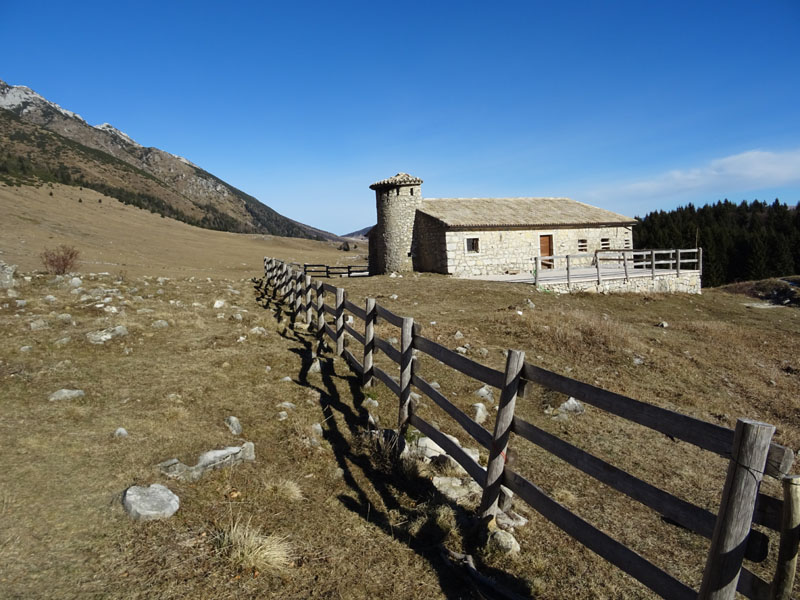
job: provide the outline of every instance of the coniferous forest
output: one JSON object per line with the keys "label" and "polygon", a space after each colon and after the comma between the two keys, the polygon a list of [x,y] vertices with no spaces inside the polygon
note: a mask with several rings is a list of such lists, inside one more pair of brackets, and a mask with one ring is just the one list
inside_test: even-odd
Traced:
{"label": "coniferous forest", "polygon": [[735,203],[725,200],[697,208],[691,204],[668,212],[660,211],[649,213],[633,228],[634,247],[659,249],[703,247],[703,287],[712,287],[732,282],[786,276],[800,273],[800,202],[793,208],[777,199],[772,203],[758,201]]}

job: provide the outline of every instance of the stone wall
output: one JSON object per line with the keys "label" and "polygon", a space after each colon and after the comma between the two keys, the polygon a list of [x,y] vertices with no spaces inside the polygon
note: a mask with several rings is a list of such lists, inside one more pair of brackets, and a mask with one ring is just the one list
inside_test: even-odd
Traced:
{"label": "stone wall", "polygon": [[[632,247],[632,232],[630,227],[588,227],[584,228],[543,230],[490,230],[468,231],[447,231],[445,237],[445,248],[447,264],[447,273],[456,276],[472,276],[530,272],[534,271],[535,257],[540,256],[540,235],[553,235],[553,255],[577,254],[579,251],[578,242],[581,238],[587,241],[587,248],[583,252],[593,252],[601,248],[602,239],[608,239],[608,246],[613,249]],[[478,252],[470,252],[467,247],[467,240],[471,238],[478,238]]]}
{"label": "stone wall", "polygon": [[412,248],[413,265],[415,271],[442,273],[447,274],[446,231],[444,224],[438,220],[424,213],[417,211],[414,228],[414,242]]}
{"label": "stone wall", "polygon": [[687,271],[678,276],[674,272],[670,274],[658,275],[654,278],[650,276],[642,276],[634,277],[628,280],[623,279],[603,280],[600,285],[595,281],[572,282],[568,287],[567,282],[540,284],[537,288],[558,293],[566,293],[582,291],[597,293],[618,293],[622,292],[633,293],[678,293],[701,294],[701,280],[699,271]]}

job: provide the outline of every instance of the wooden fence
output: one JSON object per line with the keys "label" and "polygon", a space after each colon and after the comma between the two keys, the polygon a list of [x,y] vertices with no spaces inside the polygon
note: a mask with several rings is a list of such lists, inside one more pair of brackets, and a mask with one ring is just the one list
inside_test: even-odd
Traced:
{"label": "wooden fence", "polygon": [[[490,368],[424,337],[412,318],[396,315],[368,297],[363,308],[349,301],[344,289],[317,281],[275,259],[264,258],[265,277],[259,283],[263,293],[289,305],[291,311],[315,329],[320,342],[329,339],[336,355],[343,357],[368,387],[376,380],[384,383],[399,399],[398,428],[401,436],[412,425],[439,445],[483,488],[480,512],[487,521],[497,514],[501,484],[569,535],[666,599],[730,599],[738,591],[750,599],[789,599],[793,585],[800,533],[800,477],[788,475],[794,459],[792,450],[772,442],[774,426],[741,418],[733,430],[623,396],[543,369],[525,361],[524,352],[509,350],[504,372]],[[534,384],[574,397],[592,406],[729,459],[719,513],[715,514],[668,493],[541,429],[515,415],[515,400]],[[512,432],[690,531],[711,540],[700,591],[696,591],[575,514],[505,464],[509,436]],[[492,432],[471,419],[424,378],[413,359],[414,351],[424,353],[465,375],[500,390],[500,402]],[[486,468],[417,413],[410,387],[414,386],[457,422],[469,436],[490,452]],[[743,567],[743,558],[758,562],[766,559],[768,537],[750,527],[754,523],[781,533],[777,569],[770,584]],[[374,333],[379,318],[400,329],[400,350]],[[758,491],[763,474],[782,480],[784,496],[782,501]],[[397,377],[374,364],[375,351],[381,352],[398,366]],[[343,345],[348,333],[364,350],[358,357]],[[364,323],[360,330],[344,321],[346,313]]]}
{"label": "wooden fence", "polygon": [[369,275],[369,269],[368,265],[357,265],[335,266],[320,264],[306,264],[302,264],[304,274],[308,275],[321,276],[328,278],[335,276],[344,276],[348,277],[355,276],[364,276]]}
{"label": "wooden fence", "polygon": [[650,276],[654,279],[657,275],[674,274],[680,276],[683,271],[691,270],[702,271],[702,247],[693,249],[638,250],[628,249],[610,249],[587,253],[535,257],[534,283],[538,285],[544,269],[564,270],[568,284],[573,277],[585,279],[594,269],[597,285],[602,284],[603,280],[618,279],[628,280],[632,277]]}

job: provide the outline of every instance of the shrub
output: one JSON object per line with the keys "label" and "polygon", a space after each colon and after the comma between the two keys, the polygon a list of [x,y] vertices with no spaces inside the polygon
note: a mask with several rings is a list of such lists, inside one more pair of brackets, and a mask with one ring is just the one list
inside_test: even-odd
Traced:
{"label": "shrub", "polygon": [[45,248],[40,257],[44,266],[47,271],[58,275],[62,275],[74,269],[77,263],[79,255],[79,251],[74,247],[62,244],[57,249],[51,249]]}

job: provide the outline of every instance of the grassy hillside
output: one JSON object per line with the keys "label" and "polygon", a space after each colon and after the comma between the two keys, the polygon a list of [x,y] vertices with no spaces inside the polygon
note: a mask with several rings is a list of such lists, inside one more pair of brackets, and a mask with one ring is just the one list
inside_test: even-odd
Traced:
{"label": "grassy hillside", "polygon": [[[541,598],[649,598],[653,595],[528,510],[517,508],[532,521],[514,533],[523,548],[518,558],[488,554],[476,548],[467,510],[448,501],[430,484],[429,471],[394,471],[364,436],[367,397],[379,403],[369,410],[384,427],[396,424],[397,406],[383,386],[363,391],[342,361],[324,357],[321,373],[308,373],[314,339],[289,325],[283,312],[259,307],[247,278],[260,274],[263,254],[304,262],[346,262],[354,256],[322,243],[204,231],[87,193],[81,202],[57,185],[51,199],[48,189],[0,188],[0,208],[14,226],[0,229],[0,260],[20,264],[31,281],[20,280],[16,298],[0,291],[0,382],[4,390],[0,418],[0,452],[9,459],[0,474],[0,584],[6,597],[199,598],[471,598],[471,587],[439,558],[439,544],[474,553],[480,569],[515,591]],[[468,344],[471,357],[501,369],[506,347],[524,350],[529,360],[562,374],[730,427],[741,416],[777,424],[777,442],[800,448],[800,310],[791,306],[773,307],[743,295],[707,289],[702,296],[558,295],[534,292],[530,286],[409,275],[334,281],[359,305],[368,294],[395,313],[415,317],[429,337],[449,347]],[[517,404],[524,418],[687,500],[716,512],[726,465],[721,459],[590,408],[583,415],[558,422],[545,410],[566,398],[537,391]],[[567,506],[691,585],[698,586],[708,542],[672,525],[548,455],[513,440],[519,470]],[[249,569],[234,562],[222,534],[237,520],[264,535],[275,534],[290,546],[290,560],[284,568]],[[154,466],[173,456],[190,465],[201,452],[245,441],[255,442],[257,462],[210,473],[194,484],[167,480]],[[133,523],[123,512],[118,498],[127,485],[163,482],[181,497],[181,510],[167,522]],[[67,241],[84,252],[82,293],[72,294],[67,283],[35,272],[40,247]],[[418,368],[470,415],[478,385],[422,357]],[[86,333],[124,324],[129,334],[101,345],[89,344]],[[458,431],[446,415],[423,401],[421,414],[450,434]],[[48,395],[61,388],[83,389],[86,396],[68,402],[49,402]],[[773,542],[767,562],[749,567],[769,581],[777,553]],[[222,422],[230,414],[242,420],[243,436],[232,436]],[[400,335],[384,322],[377,332],[386,338]],[[116,440],[111,434],[122,425],[130,437]],[[763,490],[776,496],[777,484],[766,480]],[[32,330],[29,324],[42,319],[47,328]],[[152,323],[164,319],[169,327],[157,330]]]}

